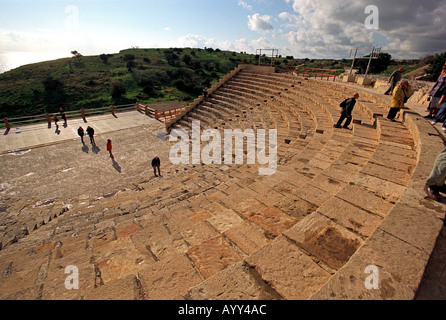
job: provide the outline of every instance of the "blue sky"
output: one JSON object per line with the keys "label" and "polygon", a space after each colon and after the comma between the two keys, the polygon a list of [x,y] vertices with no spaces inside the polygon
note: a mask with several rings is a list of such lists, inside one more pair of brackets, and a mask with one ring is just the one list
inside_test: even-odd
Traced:
{"label": "blue sky", "polygon": [[[290,55],[301,58],[349,58],[350,49],[357,47],[366,49],[372,46],[383,46],[383,51],[391,53],[395,58],[417,58],[426,54],[446,51],[446,32],[444,20],[446,9],[446,0],[425,0],[421,1],[407,0],[252,0],[70,0],[0,0],[0,51],[39,51],[68,53],[74,49],[85,55],[116,52],[134,46],[143,48],[192,47],[208,47],[255,53],[256,49],[275,48],[282,56]],[[377,9],[374,24],[375,29],[366,28],[366,20],[372,12],[365,13],[365,8],[371,4]]]}

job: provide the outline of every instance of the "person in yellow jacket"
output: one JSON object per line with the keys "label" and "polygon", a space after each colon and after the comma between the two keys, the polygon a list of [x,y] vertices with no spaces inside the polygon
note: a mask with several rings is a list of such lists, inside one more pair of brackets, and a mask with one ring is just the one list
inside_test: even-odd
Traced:
{"label": "person in yellow jacket", "polygon": [[391,107],[387,116],[387,119],[394,121],[395,118],[397,114],[407,101],[409,97],[410,86],[407,80],[401,80],[398,86],[396,86],[392,94]]}

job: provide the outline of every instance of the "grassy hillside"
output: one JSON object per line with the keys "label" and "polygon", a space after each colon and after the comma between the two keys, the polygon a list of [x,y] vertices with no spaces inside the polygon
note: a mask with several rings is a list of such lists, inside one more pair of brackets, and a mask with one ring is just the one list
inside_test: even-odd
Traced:
{"label": "grassy hillside", "polygon": [[246,54],[209,49],[134,49],[124,50],[116,54],[105,54],[98,56],[79,56],[23,66],[0,75],[0,117],[14,117],[56,112],[61,106],[67,111],[132,103],[136,102],[149,103],[172,101],[191,101],[201,93],[204,87],[208,87],[241,63],[254,62],[256,56]]}

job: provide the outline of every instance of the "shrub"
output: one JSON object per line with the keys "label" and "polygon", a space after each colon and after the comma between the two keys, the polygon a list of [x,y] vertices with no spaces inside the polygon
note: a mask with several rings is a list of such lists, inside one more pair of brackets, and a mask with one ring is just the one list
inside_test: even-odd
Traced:
{"label": "shrub", "polygon": [[126,89],[124,83],[120,80],[113,80],[111,84],[111,96],[115,99],[121,98],[126,92]]}
{"label": "shrub", "polygon": [[132,54],[126,54],[123,56],[123,60],[126,61],[128,61],[135,60],[135,56]]}

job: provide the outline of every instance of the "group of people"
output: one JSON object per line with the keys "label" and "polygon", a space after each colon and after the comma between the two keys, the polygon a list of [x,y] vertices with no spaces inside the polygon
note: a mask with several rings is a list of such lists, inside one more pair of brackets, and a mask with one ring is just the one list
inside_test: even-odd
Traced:
{"label": "group of people", "polygon": [[[160,167],[161,164],[158,156],[156,156],[152,159],[151,163],[151,167],[152,166],[154,170],[154,174],[156,177],[160,176],[161,178]],[[94,133],[95,133],[94,129],[90,126],[88,126],[86,130],[87,133],[90,139],[91,144],[96,147],[96,143],[94,139]],[[107,142],[106,149],[109,153],[111,159],[114,160],[114,156],[112,152],[112,140],[107,138]],[[85,145],[84,138],[85,132],[81,125],[77,131],[79,136],[80,136],[82,144]],[[158,170],[158,175],[157,173]]]}
{"label": "group of people", "polygon": [[430,102],[428,108],[429,113],[425,118],[433,118],[432,124],[434,125],[439,122],[443,122],[442,130],[446,130],[446,96],[445,98],[446,92],[446,62],[442,69],[442,71],[438,79],[434,85],[429,93],[429,98]]}
{"label": "group of people", "polygon": [[[424,118],[433,118],[432,125],[434,125],[438,122],[443,121],[442,129],[446,132],[446,61],[443,66],[442,71],[438,79],[430,91],[428,100],[430,103],[428,109],[429,115]],[[390,76],[388,82],[391,87],[384,93],[387,95],[392,94],[391,105],[387,115],[387,119],[394,122],[397,114],[407,101],[411,90],[410,84],[406,79],[402,79],[403,68],[400,68]],[[424,190],[428,197],[436,201],[443,201],[441,193],[446,194],[446,147],[437,157],[434,162],[433,167],[425,183]],[[341,109],[341,115],[338,121],[334,126],[336,128],[348,128],[352,120],[352,111],[360,94],[356,93],[353,97],[345,100],[340,104]],[[347,119],[343,126],[341,125],[345,119]]]}
{"label": "group of people", "polygon": [[[403,71],[403,67],[396,71],[399,71],[393,73],[389,80],[390,87],[385,94],[388,94],[389,90],[392,91],[391,105],[387,116],[387,120],[394,121],[400,109],[402,109],[409,98],[409,95],[411,88],[408,81],[404,79],[402,81],[400,75]],[[344,128],[348,129],[350,124],[352,121],[352,112],[358,98],[359,98],[359,94],[355,93],[353,97],[347,99],[341,102],[340,106],[342,110],[341,111],[341,115],[338,121],[334,126],[336,128]],[[344,120],[346,120],[343,125]]]}
{"label": "group of people", "polygon": [[[89,126],[88,126],[86,130],[88,135],[90,139],[91,144],[94,146],[96,145],[94,138],[94,134],[95,132],[93,128]],[[81,125],[77,130],[79,137],[80,135],[81,140],[83,145],[85,145],[84,138],[85,132]]]}
{"label": "group of people", "polygon": [[[438,79],[429,93],[430,103],[428,107],[429,115],[425,118],[433,118],[432,125],[434,125],[438,122],[443,122],[442,129],[446,131],[446,61],[443,66],[442,71]],[[442,197],[440,193],[446,193],[446,148],[437,156],[430,174],[426,181],[424,189],[428,197],[429,197],[437,201],[442,201]]]}

